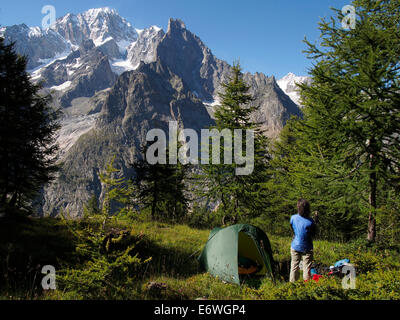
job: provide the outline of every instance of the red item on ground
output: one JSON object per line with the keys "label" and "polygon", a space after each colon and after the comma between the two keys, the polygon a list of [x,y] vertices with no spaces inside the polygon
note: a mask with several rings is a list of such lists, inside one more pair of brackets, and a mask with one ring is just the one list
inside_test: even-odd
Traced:
{"label": "red item on ground", "polygon": [[[320,278],[324,277],[323,276],[318,274],[314,274],[312,277],[312,281],[313,280],[316,282],[318,282]],[[304,282],[306,282],[309,280],[304,280]]]}
{"label": "red item on ground", "polygon": [[323,276],[318,274],[314,274],[312,278],[314,281],[318,282],[320,278],[324,277]]}

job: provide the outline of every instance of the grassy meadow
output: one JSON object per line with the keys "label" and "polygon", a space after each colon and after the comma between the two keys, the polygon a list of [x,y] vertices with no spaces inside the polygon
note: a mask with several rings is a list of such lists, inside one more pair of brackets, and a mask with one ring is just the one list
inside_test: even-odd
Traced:
{"label": "grassy meadow", "polygon": [[[288,282],[290,255],[290,238],[269,235],[276,264],[276,278],[251,278],[243,279],[241,286],[225,283],[200,270],[197,262],[197,258],[208,238],[209,230],[205,229],[201,230],[184,225],[124,219],[113,219],[107,223],[107,232],[123,236],[117,236],[105,246],[106,250],[97,250],[96,232],[102,224],[101,219],[95,217],[74,221],[51,218],[29,218],[15,215],[0,224],[0,299],[171,299],[175,300],[194,299],[226,299],[277,300],[288,299],[292,300],[305,299],[400,299],[400,255],[399,248],[384,248],[361,241],[346,243],[337,243],[325,241],[314,241],[314,258],[316,262],[328,267],[338,260],[348,258],[356,267],[356,289],[342,289],[342,279],[325,277],[316,282],[312,281],[306,283],[301,280],[294,284]],[[42,265],[54,265],[56,269],[56,290],[41,290],[41,269]]]}

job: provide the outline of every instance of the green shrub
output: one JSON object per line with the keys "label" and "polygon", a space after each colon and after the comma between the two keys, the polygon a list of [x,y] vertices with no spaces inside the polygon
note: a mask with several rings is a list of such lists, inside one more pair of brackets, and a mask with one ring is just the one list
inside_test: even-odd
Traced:
{"label": "green shrub", "polygon": [[92,221],[90,223],[84,220],[78,223],[64,219],[64,222],[69,228],[71,233],[75,235],[76,239],[75,257],[77,262],[72,267],[65,265],[57,274],[58,291],[62,293],[62,297],[68,299],[121,299],[132,298],[131,293],[135,289],[138,276],[143,265],[152,259],[141,260],[134,252],[135,247],[142,239],[130,235],[129,232],[122,230],[115,230],[115,223],[112,227],[103,224],[103,220],[98,217],[91,217]]}
{"label": "green shrub", "polygon": [[130,298],[135,286],[135,282],[141,266],[151,260],[151,257],[143,262],[133,250],[141,238],[130,237],[130,232],[122,230],[115,230],[119,216],[123,208],[116,212],[111,213],[112,209],[111,202],[116,201],[123,204],[130,191],[126,188],[122,187],[123,179],[114,179],[112,174],[119,171],[113,167],[113,158],[106,168],[106,172],[100,175],[100,179],[106,186],[106,193],[101,210],[86,216],[78,223],[63,218],[64,223],[75,236],[77,240],[76,253],[78,263],[73,267],[66,266],[58,274],[57,279],[63,292],[63,298],[84,299],[123,299]]}
{"label": "green shrub", "polygon": [[254,294],[260,298],[258,299],[269,300],[333,300],[346,299],[346,293],[341,286],[340,279],[324,277],[320,279],[318,282],[312,281],[305,282],[299,281],[295,283],[281,282],[274,282],[266,278],[258,290],[254,290]]}
{"label": "green shrub", "polygon": [[348,298],[360,300],[360,299],[371,300],[385,300],[400,299],[400,270],[395,271],[379,270],[375,272],[369,272],[366,274],[360,274],[356,279],[356,289],[352,290],[348,290]]}

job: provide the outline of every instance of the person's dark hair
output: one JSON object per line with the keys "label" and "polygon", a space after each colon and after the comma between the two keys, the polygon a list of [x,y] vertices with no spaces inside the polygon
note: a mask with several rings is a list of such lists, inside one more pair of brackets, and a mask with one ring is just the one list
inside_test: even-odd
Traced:
{"label": "person's dark hair", "polygon": [[306,217],[310,216],[310,205],[308,201],[304,199],[299,199],[297,203],[297,207],[299,215],[303,217]]}

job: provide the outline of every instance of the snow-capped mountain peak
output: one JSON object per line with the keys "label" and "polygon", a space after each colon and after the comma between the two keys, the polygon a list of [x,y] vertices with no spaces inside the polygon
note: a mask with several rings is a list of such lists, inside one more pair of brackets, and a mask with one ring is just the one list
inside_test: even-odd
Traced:
{"label": "snow-capped mountain peak", "polygon": [[298,76],[295,74],[291,72],[288,73],[288,74],[279,80],[277,82],[279,86],[297,105],[301,106],[300,100],[300,96],[297,84],[304,83],[310,83],[311,80],[310,77],[304,76]]}
{"label": "snow-capped mountain peak", "polygon": [[297,83],[303,83],[303,82],[308,80],[310,78],[306,76],[298,76],[295,74],[291,72],[288,73],[288,74],[279,80],[277,81],[282,90],[286,90],[287,88],[296,84]]}
{"label": "snow-capped mountain peak", "polygon": [[83,13],[83,15],[85,15],[89,17],[96,17],[100,14],[107,15],[105,14],[114,15],[119,15],[117,11],[115,9],[107,7],[104,7],[100,8],[94,8],[90,9]]}
{"label": "snow-capped mountain peak", "polygon": [[29,27],[25,24],[21,24],[19,25],[8,26],[0,28],[0,37],[4,38],[7,42],[16,42],[15,48],[18,53],[26,55],[29,57],[27,68],[31,70],[39,66],[48,62],[53,58],[70,49],[70,46],[63,37],[53,30],[48,29],[44,30],[38,27]]}
{"label": "snow-capped mountain peak", "polygon": [[157,45],[161,40],[164,34],[163,30],[159,27],[154,25],[142,30],[136,29],[114,9],[105,7],[91,9],[77,14],[69,13],[57,19],[51,27],[43,30],[39,27],[29,27],[24,24],[4,27],[0,27],[0,36],[11,42],[16,41],[17,51],[29,56],[28,68],[31,72],[35,71],[34,78],[39,80],[43,68],[51,64],[61,57],[65,57],[78,50],[81,44],[89,40],[104,54],[108,57],[113,71],[117,74],[134,69],[143,61],[147,63],[155,61],[155,50]]}
{"label": "snow-capped mountain peak", "polygon": [[79,45],[84,39],[91,39],[96,46],[100,46],[113,39],[121,47],[126,50],[127,44],[137,40],[137,33],[130,23],[120,16],[116,10],[106,7],[102,8],[90,9],[77,15],[69,14],[57,20],[55,24],[51,28],[56,31],[68,41],[75,45]]}

